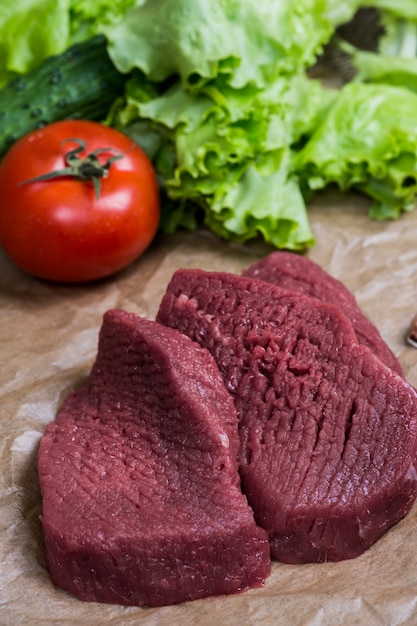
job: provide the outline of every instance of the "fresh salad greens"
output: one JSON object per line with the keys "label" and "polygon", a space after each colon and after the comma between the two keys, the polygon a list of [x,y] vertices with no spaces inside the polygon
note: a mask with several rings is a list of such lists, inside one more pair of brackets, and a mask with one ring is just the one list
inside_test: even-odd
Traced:
{"label": "fresh salad greens", "polygon": [[[288,2],[225,0],[166,0],[157,2],[148,2],[132,11],[117,24],[103,29],[109,41],[109,54],[122,73],[137,69],[128,85],[126,102],[114,110],[110,122],[128,133],[138,120],[148,120],[148,129],[159,145],[152,156],[169,198],[177,202],[164,213],[163,225],[166,230],[175,230],[179,225],[193,228],[202,212],[206,224],[219,235],[241,241],[256,237],[259,233],[274,246],[298,249],[313,243],[304,200],[293,165],[293,147],[310,134],[335,95],[307,77],[306,71],[315,61],[318,53],[331,36],[337,24],[355,13],[356,2],[345,3],[342,13],[336,3],[322,0],[299,0],[296,7]],[[140,136],[146,135],[142,124]]]}
{"label": "fresh salad greens", "polygon": [[136,0],[1,0],[0,7],[0,87],[17,74],[23,74],[33,69],[49,56],[59,54],[78,41],[83,40],[101,31],[104,25],[113,23],[125,15],[130,8],[141,3]]}
{"label": "fresh salad greens", "polygon": [[398,218],[401,210],[409,211],[414,208],[417,189],[417,127],[416,123],[417,95],[403,88],[377,84],[352,83],[344,86],[328,113],[314,131],[305,146],[295,157],[295,169],[303,174],[303,180],[310,189],[319,189],[335,182],[343,191],[355,187],[374,200],[369,214],[376,219]]}
{"label": "fresh salad greens", "polygon": [[340,48],[351,56],[351,61],[357,72],[355,78],[357,82],[370,82],[402,86],[417,92],[417,2],[413,0],[406,0],[400,3],[390,0],[378,0],[377,4],[382,10],[380,20],[384,32],[379,41],[378,52],[371,52],[358,49],[344,41],[339,41]]}
{"label": "fresh salad greens", "polygon": [[[306,204],[312,193],[332,183],[344,190],[357,189],[372,198],[371,216],[377,219],[397,218],[401,212],[414,209],[417,184],[417,2],[413,0],[297,0],[81,0],[6,0],[0,9],[0,82],[17,73],[25,73],[47,56],[100,32],[107,37],[109,54],[118,71],[130,74],[124,99],[116,100],[105,122],[130,135],[143,146],[154,162],[166,198],[162,226],[169,233],[180,227],[193,229],[201,221],[221,236],[242,242],[260,235],[275,247],[299,250],[314,244]],[[360,8],[373,7],[379,10],[384,30],[377,53],[366,52],[339,40],[340,48],[349,55],[357,71],[354,80],[340,89],[328,89],[309,72],[327,43],[334,40],[337,27],[348,22]]]}

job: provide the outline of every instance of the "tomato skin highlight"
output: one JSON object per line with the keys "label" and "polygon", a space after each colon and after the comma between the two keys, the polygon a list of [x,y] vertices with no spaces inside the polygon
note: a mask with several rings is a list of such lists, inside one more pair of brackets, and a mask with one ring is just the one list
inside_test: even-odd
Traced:
{"label": "tomato skin highlight", "polygon": [[[158,229],[160,217],[160,204],[158,184],[152,164],[144,152],[130,138],[115,130],[95,122],[80,120],[69,120],[54,123],[28,134],[13,145],[0,163],[0,243],[8,255],[20,268],[37,277],[58,282],[86,282],[110,276],[130,264],[143,253],[152,241]],[[96,150],[113,148],[97,156],[102,165],[117,152],[124,155],[109,165],[108,176],[100,179],[99,199],[92,180],[80,180],[74,177],[62,176],[50,180],[27,182],[31,179],[66,167],[65,158],[68,152],[77,147],[77,142],[64,140],[75,138],[84,141],[85,148],[80,154],[81,159]]]}

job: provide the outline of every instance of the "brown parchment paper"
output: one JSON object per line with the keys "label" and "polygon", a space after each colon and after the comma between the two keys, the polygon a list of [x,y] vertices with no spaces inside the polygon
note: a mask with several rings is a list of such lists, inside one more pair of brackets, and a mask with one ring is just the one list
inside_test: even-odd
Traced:
{"label": "brown parchment paper", "polygon": [[[207,599],[164,608],[133,608],[81,602],[53,586],[45,569],[39,516],[41,507],[36,468],[37,447],[45,427],[54,417],[63,398],[85,378],[95,357],[98,331],[103,313],[109,308],[118,307],[153,318],[172,271],[180,266],[237,272],[272,250],[259,241],[243,246],[223,242],[202,229],[197,232],[158,237],[144,256],[118,276],[97,284],[85,286],[52,285],[22,274],[0,251],[0,453],[0,624],[4,626],[25,625],[110,625],[169,626],[196,624],[201,626],[284,625],[299,626],[346,625],[417,625],[417,504],[410,514],[361,557],[345,562],[296,566],[274,563],[270,577],[263,588],[232,596]],[[330,192],[316,199],[308,210],[317,245],[307,254],[353,291],[365,313],[370,317],[401,361],[409,381],[417,386],[417,350],[405,344],[405,335],[411,319],[417,311],[417,210],[394,222],[376,223],[367,218],[368,203],[363,197]]]}

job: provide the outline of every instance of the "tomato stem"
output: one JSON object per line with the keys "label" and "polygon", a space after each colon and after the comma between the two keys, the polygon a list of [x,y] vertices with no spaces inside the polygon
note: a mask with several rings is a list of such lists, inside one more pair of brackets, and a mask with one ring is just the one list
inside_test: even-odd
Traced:
{"label": "tomato stem", "polygon": [[[101,183],[101,179],[107,177],[111,166],[113,162],[124,157],[124,154],[111,147],[99,148],[88,154],[83,159],[78,155],[85,150],[86,146],[85,142],[81,139],[75,138],[67,138],[60,143],[71,142],[78,144],[77,147],[67,152],[65,156],[65,161],[66,167],[59,170],[52,171],[36,177],[20,182],[18,186],[34,182],[45,181],[61,177],[71,176],[83,181],[93,181],[97,201],[100,197]],[[114,152],[115,154],[107,159],[104,164],[100,163],[98,156],[106,152]]]}

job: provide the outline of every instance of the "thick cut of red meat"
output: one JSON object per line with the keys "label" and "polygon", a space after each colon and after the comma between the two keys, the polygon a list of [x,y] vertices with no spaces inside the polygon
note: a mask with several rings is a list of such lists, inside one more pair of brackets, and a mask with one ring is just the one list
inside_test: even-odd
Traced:
{"label": "thick cut of red meat", "polygon": [[351,323],[336,306],[254,279],[198,270],[179,270],[174,275],[163,298],[157,317],[158,321],[179,330],[208,349],[213,354],[229,390],[234,397],[240,421],[242,484],[258,523],[269,532],[272,556],[284,562],[295,563],[348,559],[358,556],[408,512],[416,497],[417,394],[407,382],[387,367],[366,347],[358,343]]}
{"label": "thick cut of red meat", "polygon": [[270,569],[270,557],[267,533],[255,524],[253,513],[241,491],[237,465],[238,434],[235,408],[211,355],[179,332],[121,311],[109,311],[104,317],[97,358],[86,384],[67,399],[54,422],[48,426],[40,445],[38,465],[43,507],[41,519],[44,532],[47,565],[53,581],[82,600],[135,605],[166,605],[217,594],[229,594],[262,584]]}
{"label": "thick cut of red meat", "polygon": [[397,358],[383,339],[380,333],[373,323],[363,314],[354,296],[343,283],[330,275],[317,264],[307,257],[292,252],[278,251],[272,253],[252,265],[244,271],[242,275],[263,280],[287,289],[297,291],[326,302],[338,305],[350,320],[354,328],[359,342],[367,346],[387,365],[403,377],[403,370]]}

